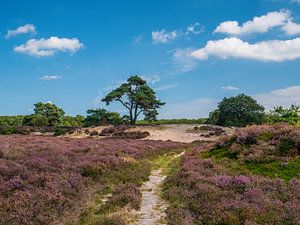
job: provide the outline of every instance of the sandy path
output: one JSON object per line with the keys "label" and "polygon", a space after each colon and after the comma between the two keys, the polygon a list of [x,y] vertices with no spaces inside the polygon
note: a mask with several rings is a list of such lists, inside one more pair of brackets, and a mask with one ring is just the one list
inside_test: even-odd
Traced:
{"label": "sandy path", "polygon": [[137,219],[137,223],[135,224],[144,225],[150,225],[163,224],[160,222],[164,219],[167,206],[166,202],[160,197],[160,187],[166,176],[162,175],[162,170],[161,169],[157,170],[153,170],[151,171],[151,175],[149,177],[149,181],[145,182],[141,189],[142,191],[141,209],[136,213],[138,214]]}

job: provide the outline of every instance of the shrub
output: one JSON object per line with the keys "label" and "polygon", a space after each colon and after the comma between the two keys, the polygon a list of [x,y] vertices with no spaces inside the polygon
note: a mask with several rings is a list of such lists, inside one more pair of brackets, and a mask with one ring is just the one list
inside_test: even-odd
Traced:
{"label": "shrub", "polygon": [[64,135],[68,133],[69,129],[60,127],[56,127],[54,131],[54,135],[57,136],[59,136]]}
{"label": "shrub", "polygon": [[[108,139],[98,140],[86,138],[87,139],[76,139],[60,138],[40,136],[29,136],[13,135],[11,136],[0,136],[0,149],[5,151],[5,157],[0,159],[0,224],[10,225],[55,224],[61,224],[64,217],[73,209],[80,209],[87,198],[97,188],[98,193],[103,193],[105,187],[111,187],[112,184],[117,184],[130,182],[138,185],[149,176],[150,166],[146,167],[142,160],[146,157],[152,157],[158,155],[163,155],[171,149],[181,148],[186,145],[178,143],[158,141],[152,141]],[[125,161],[124,157],[131,158],[138,163],[133,164]],[[101,169],[102,175],[95,175],[96,179],[92,179],[93,174]],[[93,168],[86,170],[83,168]]]}
{"label": "shrub", "polygon": [[257,101],[250,97],[244,94],[239,95],[234,97],[225,98],[218,104],[218,108],[210,114],[210,119],[209,117],[208,122],[224,126],[232,126],[243,127],[252,124],[261,124],[265,121],[264,107],[257,103]]}
{"label": "shrub", "polygon": [[24,116],[20,115],[16,116],[0,116],[0,126],[22,126],[23,124]]}
{"label": "shrub", "polygon": [[85,126],[96,126],[109,124],[116,125],[121,124],[124,122],[119,113],[115,112],[110,112],[104,109],[100,108],[98,109],[91,109],[87,110],[87,116],[84,123]]}
{"label": "shrub", "polygon": [[124,184],[117,187],[113,190],[112,195],[111,204],[112,204],[119,207],[123,207],[128,204],[133,208],[137,210],[139,209],[140,205],[141,198],[142,196],[140,192],[138,187],[134,184],[128,183],[130,184]]}
{"label": "shrub", "polygon": [[3,135],[8,135],[15,134],[16,132],[16,127],[14,126],[1,126],[0,129],[0,134]]}
{"label": "shrub", "polygon": [[[255,176],[244,170],[241,175],[228,169],[225,165],[228,160],[203,159],[199,156],[205,148],[209,148],[211,146],[194,146],[192,150],[183,155],[178,168],[166,179],[163,188],[164,197],[169,201],[169,208],[167,211],[167,216],[168,224],[185,224],[189,225],[194,224],[209,224],[213,225],[228,224],[298,224],[300,219],[299,194],[300,183],[298,178],[287,181],[278,178],[274,179],[267,177],[259,176]],[[231,159],[231,165],[237,165],[237,159]],[[299,166],[294,169],[299,177]],[[269,169],[266,166],[265,170]]]}
{"label": "shrub", "polygon": [[276,152],[281,156],[287,156],[292,154],[292,150],[295,148],[295,144],[296,144],[294,140],[292,138],[288,137],[283,137],[285,138],[282,138],[280,142],[276,147]]}
{"label": "shrub", "polygon": [[123,218],[119,215],[112,215],[110,216],[104,216],[99,219],[91,224],[92,225],[126,225],[126,224]]}

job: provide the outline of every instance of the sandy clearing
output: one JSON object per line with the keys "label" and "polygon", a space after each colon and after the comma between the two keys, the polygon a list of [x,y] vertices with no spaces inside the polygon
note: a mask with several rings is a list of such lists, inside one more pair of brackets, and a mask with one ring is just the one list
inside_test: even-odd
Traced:
{"label": "sandy clearing", "polygon": [[[201,132],[187,132],[192,129],[196,126],[198,127],[202,125],[184,124],[172,124],[168,125],[164,125],[146,126],[136,126],[135,128],[131,128],[130,131],[143,131],[141,132],[148,131],[150,134],[150,136],[146,137],[145,140],[160,140],[165,141],[169,140],[177,142],[189,143],[195,141],[199,141],[203,140],[208,141],[215,141],[220,138],[220,136],[202,137],[201,138],[201,134],[205,134],[205,131]],[[83,132],[85,130],[96,131],[100,133],[103,129],[109,126],[99,126],[92,128],[83,128],[80,132],[76,132],[73,134],[67,135],[64,137],[77,138],[85,138],[89,136]],[[233,134],[234,129],[225,127],[224,129],[227,135]],[[104,138],[106,137],[95,136],[91,138]]]}

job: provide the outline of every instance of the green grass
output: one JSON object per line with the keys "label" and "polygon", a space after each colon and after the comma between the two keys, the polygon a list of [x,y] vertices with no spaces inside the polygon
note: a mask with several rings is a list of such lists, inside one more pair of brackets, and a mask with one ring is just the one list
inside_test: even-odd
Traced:
{"label": "green grass", "polygon": [[250,161],[243,161],[238,159],[237,154],[230,151],[229,147],[222,147],[224,148],[215,149],[201,153],[201,158],[212,158],[216,164],[220,165],[226,168],[230,172],[234,174],[240,175],[244,175],[248,174],[266,176],[272,178],[280,178],[286,180],[290,180],[294,178],[298,178],[300,177],[299,173],[300,169],[300,156],[290,160],[287,164],[282,163],[279,159],[269,160],[262,160],[258,162]]}
{"label": "green grass", "polygon": [[166,154],[155,159],[151,162],[153,170],[154,169],[161,169],[163,174],[165,175],[169,175],[173,170],[173,169],[177,167],[180,161],[180,157],[178,157],[179,152],[171,152],[167,154]]}
{"label": "green grass", "polygon": [[244,166],[249,171],[253,174],[267,176],[273,178],[281,178],[285,180],[290,180],[294,178],[299,178],[300,164],[300,158],[299,156],[294,159],[290,161],[289,162],[289,163],[285,165],[279,161],[270,162],[264,163],[258,163],[248,162],[243,165],[242,163],[241,166]]}
{"label": "green grass", "polygon": [[219,148],[210,150],[202,153],[202,157],[207,158],[214,158],[219,160],[220,159],[226,158],[231,159],[236,159],[238,154],[229,150],[229,147],[226,146],[226,147]]}

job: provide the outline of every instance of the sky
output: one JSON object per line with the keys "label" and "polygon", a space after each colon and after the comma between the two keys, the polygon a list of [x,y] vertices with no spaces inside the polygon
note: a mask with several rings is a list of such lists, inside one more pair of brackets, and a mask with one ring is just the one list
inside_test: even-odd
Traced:
{"label": "sky", "polygon": [[37,102],[51,102],[63,108],[68,115],[85,114],[87,109],[103,107],[110,110],[126,113],[118,103],[107,106],[100,101],[104,96],[132,75],[142,76],[166,104],[160,111],[160,118],[192,118],[207,117],[210,111],[214,109],[219,101],[226,97],[244,93],[253,97],[268,110],[280,105],[300,104],[300,0],[150,0],[108,0],[70,1],[46,0],[40,1],[2,0],[0,14],[0,115],[32,114],[33,104]]}

